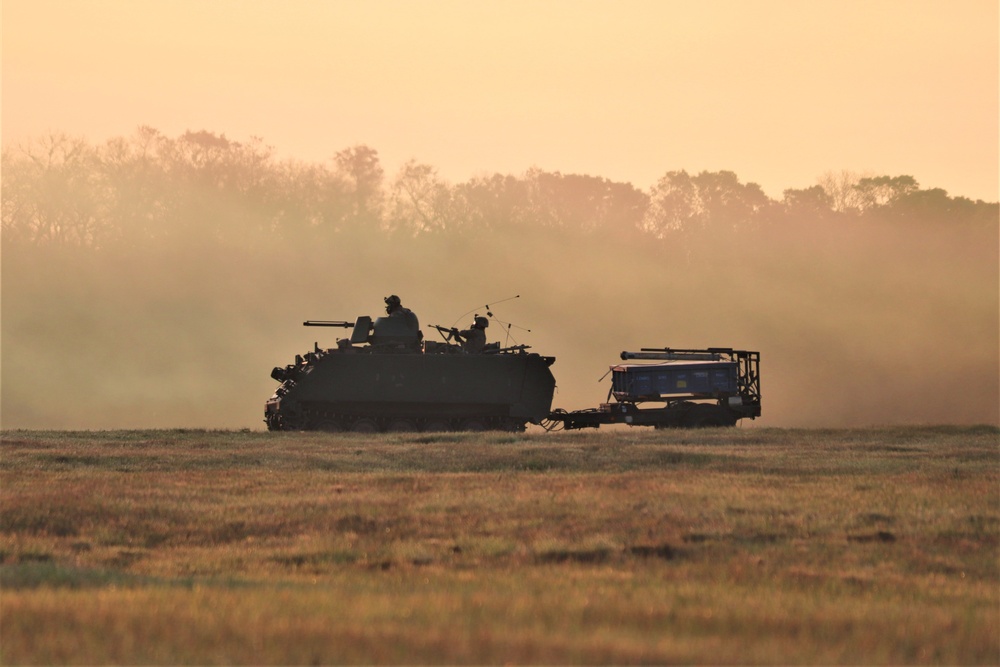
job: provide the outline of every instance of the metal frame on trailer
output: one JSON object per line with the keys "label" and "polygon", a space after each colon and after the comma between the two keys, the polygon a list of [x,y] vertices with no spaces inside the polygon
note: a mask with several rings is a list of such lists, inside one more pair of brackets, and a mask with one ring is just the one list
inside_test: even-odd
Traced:
{"label": "metal frame on trailer", "polygon": [[739,392],[747,404],[759,406],[761,401],[760,374],[760,351],[737,350],[725,348],[684,349],[678,348],[641,348],[639,353],[623,351],[620,356],[624,360],[632,359],[690,361],[737,361]]}

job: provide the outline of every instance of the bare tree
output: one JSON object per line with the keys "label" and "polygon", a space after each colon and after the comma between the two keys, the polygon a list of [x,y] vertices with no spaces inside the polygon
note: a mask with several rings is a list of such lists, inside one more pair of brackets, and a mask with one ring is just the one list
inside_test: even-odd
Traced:
{"label": "bare tree", "polygon": [[447,212],[451,199],[450,188],[438,178],[437,172],[433,167],[410,160],[402,166],[393,183],[389,204],[389,210],[385,226],[388,232],[413,236],[446,231],[447,221]]}
{"label": "bare tree", "polygon": [[359,145],[339,151],[334,159],[338,172],[346,182],[353,199],[350,219],[352,223],[371,228],[377,228],[381,220],[384,197],[382,188],[384,173],[379,160],[377,151],[364,145]]}
{"label": "bare tree", "polygon": [[99,188],[94,169],[95,152],[84,140],[73,138],[61,133],[54,133],[30,144],[4,152],[3,227],[5,238],[41,245],[95,247],[102,243],[107,230],[100,214]]}

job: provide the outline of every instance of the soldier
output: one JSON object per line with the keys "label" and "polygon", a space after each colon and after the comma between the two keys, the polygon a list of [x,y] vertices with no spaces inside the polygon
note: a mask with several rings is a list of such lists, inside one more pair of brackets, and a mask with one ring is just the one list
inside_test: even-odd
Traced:
{"label": "soldier", "polygon": [[417,317],[410,309],[402,307],[400,298],[396,295],[391,295],[384,298],[385,304],[385,308],[387,315],[394,318],[401,318],[406,323],[408,327],[415,331],[419,331],[419,322]]}
{"label": "soldier", "polygon": [[477,314],[475,317],[470,329],[459,331],[453,330],[452,335],[455,338],[461,343],[464,350],[471,353],[478,353],[482,352],[486,344],[486,335],[485,330],[489,325],[488,319]]}

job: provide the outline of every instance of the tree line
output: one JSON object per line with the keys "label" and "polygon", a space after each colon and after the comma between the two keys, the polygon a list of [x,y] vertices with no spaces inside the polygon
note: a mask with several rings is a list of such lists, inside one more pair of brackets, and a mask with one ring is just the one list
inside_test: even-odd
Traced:
{"label": "tree line", "polygon": [[845,172],[824,174],[813,187],[785,190],[780,200],[771,199],[756,183],[743,183],[734,172],[667,171],[648,191],[597,176],[558,173],[533,168],[521,175],[485,174],[454,185],[443,180],[433,166],[411,160],[387,178],[376,150],[364,145],[344,148],[323,164],[278,159],[260,137],[242,143],[208,131],[187,132],[173,139],[150,127],[140,127],[131,137],[118,137],[98,145],[57,133],[2,151],[2,235],[6,246],[48,246],[97,250],[150,246],[170,241],[261,245],[311,243],[354,238],[404,238],[542,232],[631,240],[660,241],[702,237],[711,238],[747,237],[766,229],[805,224],[872,223],[943,226],[995,225],[1000,215],[998,204],[949,195],[940,188],[923,189],[912,176],[870,176]]}

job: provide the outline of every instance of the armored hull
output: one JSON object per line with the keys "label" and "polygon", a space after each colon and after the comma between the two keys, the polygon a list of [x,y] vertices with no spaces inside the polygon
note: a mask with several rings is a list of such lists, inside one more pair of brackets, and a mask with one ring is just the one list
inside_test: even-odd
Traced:
{"label": "armored hull", "polygon": [[523,430],[527,423],[539,423],[549,415],[556,380],[549,369],[555,359],[518,349],[471,355],[452,345],[428,345],[415,348],[346,347],[308,353],[298,364],[274,371],[271,375],[283,383],[266,403],[265,420],[270,430],[440,431],[453,430]]}

